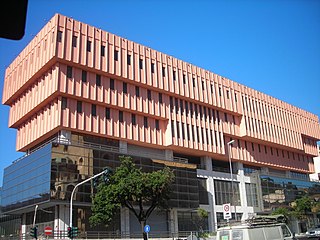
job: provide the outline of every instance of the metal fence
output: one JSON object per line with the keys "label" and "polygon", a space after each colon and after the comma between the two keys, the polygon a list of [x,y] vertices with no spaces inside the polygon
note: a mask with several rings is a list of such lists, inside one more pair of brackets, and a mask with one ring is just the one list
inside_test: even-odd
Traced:
{"label": "metal fence", "polygon": [[[143,239],[142,233],[129,234],[120,233],[116,233],[97,231],[90,231],[86,232],[81,232],[74,240],[90,239],[93,240],[97,239],[110,240],[114,240],[123,239],[121,240]],[[196,240],[200,239],[197,232],[188,232],[190,231],[172,233],[166,232],[151,232],[147,234],[150,240],[185,240],[189,239]],[[38,235],[38,240],[51,240],[55,239],[66,240],[70,240],[67,236],[67,231],[63,232],[55,232],[54,235],[47,236],[42,233]],[[12,234],[10,235],[4,235],[0,236],[0,240],[35,240],[28,234],[16,235]]]}

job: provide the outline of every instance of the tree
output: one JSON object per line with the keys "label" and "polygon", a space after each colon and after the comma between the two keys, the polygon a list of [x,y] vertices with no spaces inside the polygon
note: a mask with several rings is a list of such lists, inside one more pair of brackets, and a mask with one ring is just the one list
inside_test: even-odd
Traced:
{"label": "tree", "polygon": [[289,219],[291,215],[291,211],[287,208],[283,207],[279,207],[273,211],[272,214],[273,215],[281,215],[285,216],[286,220],[288,220]]}
{"label": "tree", "polygon": [[307,219],[307,213],[310,213],[311,211],[312,205],[312,201],[309,196],[304,196],[300,198],[295,200],[291,205],[293,210],[292,213],[294,216],[301,220],[306,219]]}
{"label": "tree", "polygon": [[171,191],[170,187],[174,180],[174,175],[172,170],[167,167],[157,171],[147,173],[136,167],[131,158],[127,156],[120,156],[119,158],[121,163],[119,167],[114,170],[110,175],[107,183],[103,182],[98,185],[97,192],[93,198],[92,215],[90,218],[90,222],[92,225],[96,225],[100,223],[109,224],[116,212],[122,207],[126,207],[135,215],[141,226],[141,230],[145,240],[148,236],[144,232],[144,227],[153,210],[157,208],[167,209],[168,208],[167,204]]}
{"label": "tree", "polygon": [[208,216],[208,212],[205,210],[201,208],[198,208],[197,211],[197,227],[199,232],[198,235],[199,237],[203,238],[207,237],[207,235],[204,231],[204,227],[206,223]]}

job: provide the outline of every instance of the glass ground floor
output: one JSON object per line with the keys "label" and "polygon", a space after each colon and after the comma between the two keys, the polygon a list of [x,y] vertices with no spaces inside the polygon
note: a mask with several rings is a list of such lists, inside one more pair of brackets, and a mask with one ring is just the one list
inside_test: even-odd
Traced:
{"label": "glass ground floor", "polygon": [[[166,237],[187,235],[200,229],[213,233],[218,227],[225,224],[223,204],[230,203],[232,219],[244,220],[257,213],[269,213],[282,206],[289,206],[296,199],[302,196],[309,196],[313,198],[320,198],[320,183],[307,181],[307,175],[247,165],[239,162],[232,163],[233,174],[230,174],[230,167],[228,162],[206,156],[198,156],[186,155],[165,149],[157,149],[132,145],[127,142],[63,132],[58,138],[54,138],[33,150],[26,156],[14,162],[4,170],[3,186],[1,190],[1,203],[3,215],[0,219],[1,237],[15,236],[24,239],[29,239],[30,229],[35,221],[41,235],[46,227],[52,228],[52,236],[58,239],[66,237],[70,216],[70,203],[71,193],[76,184],[102,171],[105,167],[116,168],[119,164],[119,155],[127,155],[131,156],[136,165],[146,171],[154,171],[169,165],[174,171],[175,177],[168,211],[154,211],[147,223],[151,226],[150,236],[161,236]],[[120,211],[109,226],[90,226],[89,219],[91,212],[91,198],[95,193],[94,183],[89,182],[76,189],[73,201],[73,226],[77,226],[80,232],[80,236],[85,238],[128,237],[140,237],[140,225],[134,216],[128,209],[124,208]],[[203,209],[209,214],[206,218],[199,220],[197,213],[198,207]],[[297,233],[303,230],[303,225],[297,223],[292,230]],[[315,214],[312,219],[315,224],[320,216]]]}

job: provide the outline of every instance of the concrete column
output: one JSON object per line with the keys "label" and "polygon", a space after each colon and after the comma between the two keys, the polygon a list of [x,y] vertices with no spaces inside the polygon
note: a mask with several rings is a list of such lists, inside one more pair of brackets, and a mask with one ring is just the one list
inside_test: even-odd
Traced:
{"label": "concrete column", "polygon": [[58,239],[59,227],[58,229],[59,221],[59,205],[57,205],[55,206],[55,210],[54,215],[55,213],[54,222],[54,230],[53,228],[54,235],[54,239]]}
{"label": "concrete column", "polygon": [[125,238],[129,238],[130,234],[130,218],[129,209],[127,208],[121,208],[120,212],[121,224],[121,234],[125,235]]}
{"label": "concrete column", "polygon": [[119,141],[119,152],[122,153],[127,154],[127,142],[123,141]]}
{"label": "concrete column", "polygon": [[237,165],[238,173],[237,179],[239,182],[239,191],[240,195],[241,207],[242,208],[238,209],[242,211],[236,211],[240,213],[243,212],[242,219],[247,219],[248,217],[247,199],[245,184],[245,177],[243,168],[243,164],[238,162],[237,161]]}
{"label": "concrete column", "polygon": [[27,239],[27,234],[26,219],[26,214],[25,212],[22,216],[22,220],[21,231],[21,237],[22,235],[21,239]]}
{"label": "concrete column", "polygon": [[209,216],[209,220],[208,218],[209,224],[209,231],[211,232],[216,231],[217,227],[216,213],[215,210],[215,197],[214,192],[215,194],[214,187],[214,181],[212,177],[208,177],[207,180],[207,190],[209,194],[209,205],[210,211],[208,212]]}
{"label": "concrete column", "polygon": [[171,235],[173,235],[178,233],[178,218],[177,209],[170,209],[169,212],[169,233],[170,231]]}
{"label": "concrete column", "polygon": [[201,157],[201,167],[204,167],[205,170],[212,171],[212,162],[211,157],[207,156],[203,156],[205,157]]}
{"label": "concrete column", "polygon": [[54,228],[54,233],[55,231],[54,237],[55,239],[59,239],[63,237],[65,232],[66,232],[69,225],[70,217],[70,208],[65,205],[59,205],[55,207],[55,211]]}
{"label": "concrete column", "polygon": [[173,161],[173,151],[171,150],[165,150],[165,159],[171,161]]}

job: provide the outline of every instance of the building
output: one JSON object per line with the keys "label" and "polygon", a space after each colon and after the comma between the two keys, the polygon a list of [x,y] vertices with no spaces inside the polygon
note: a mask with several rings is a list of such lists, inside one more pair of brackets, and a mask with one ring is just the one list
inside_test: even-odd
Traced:
{"label": "building", "polygon": [[[64,235],[69,223],[69,204],[71,192],[77,183],[99,172],[107,166],[116,168],[118,155],[129,154],[143,167],[162,168],[165,164],[175,168],[177,178],[170,211],[152,215],[150,225],[160,233],[175,234],[179,232],[195,230],[192,223],[198,206],[209,212],[206,229],[213,232],[223,221],[223,203],[231,203],[232,218],[244,219],[253,214],[263,212],[267,213],[280,206],[286,206],[297,197],[305,194],[314,195],[320,183],[309,181],[309,174],[314,172],[313,157],[317,155],[317,142],[320,138],[319,118],[313,114],[201,68],[68,17],[56,14],[33,39],[6,70],[2,103],[10,106],[9,126],[17,129],[16,149],[27,153],[24,157],[15,161],[4,170],[2,193],[2,209],[4,214],[21,218],[21,233],[24,237],[33,224],[36,204],[43,213],[36,218],[40,233],[48,225],[52,227],[57,238]],[[74,226],[78,226],[84,236],[93,236],[98,231],[128,236],[140,231],[133,217],[126,209],[122,209],[113,225],[106,228],[91,228],[88,223],[92,190],[89,183],[78,189],[74,201]],[[229,157],[232,162],[232,175],[229,163]]]}

